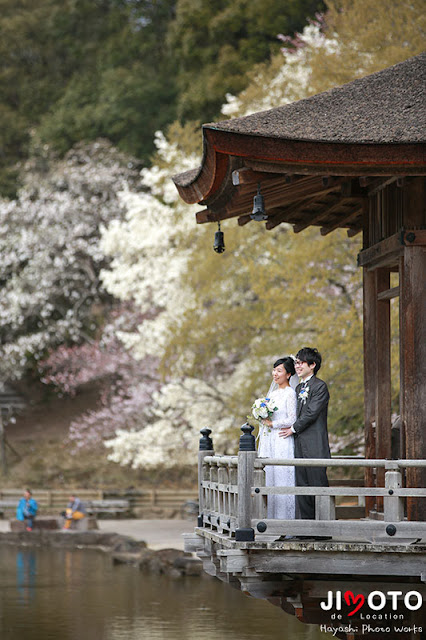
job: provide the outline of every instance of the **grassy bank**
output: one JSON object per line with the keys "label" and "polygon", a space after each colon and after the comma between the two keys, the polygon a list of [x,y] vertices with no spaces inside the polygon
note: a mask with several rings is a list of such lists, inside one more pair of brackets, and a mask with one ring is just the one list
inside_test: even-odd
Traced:
{"label": "grassy bank", "polygon": [[84,448],[75,453],[68,439],[69,424],[80,415],[95,408],[98,401],[98,392],[96,388],[87,388],[73,398],[46,395],[44,387],[32,387],[22,389],[27,401],[27,407],[17,418],[15,424],[9,423],[6,427],[6,436],[8,444],[6,448],[7,470],[6,474],[0,472],[0,482],[3,487],[23,487],[28,486],[49,489],[68,487],[91,488],[109,488],[126,489],[131,487],[192,488],[197,484],[196,460],[193,468],[178,469],[135,470],[107,461],[108,450],[101,444],[92,449]]}

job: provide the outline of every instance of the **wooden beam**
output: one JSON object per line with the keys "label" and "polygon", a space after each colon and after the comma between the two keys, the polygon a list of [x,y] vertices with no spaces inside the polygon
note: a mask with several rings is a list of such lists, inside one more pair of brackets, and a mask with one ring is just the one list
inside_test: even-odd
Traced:
{"label": "wooden beam", "polygon": [[324,162],[321,166],[306,162],[294,163],[290,161],[280,163],[272,161],[252,160],[245,158],[244,161],[246,165],[256,170],[274,173],[290,173],[310,175],[323,175],[336,174],[340,176],[344,176],[356,178],[360,176],[371,176],[372,171],[377,176],[390,176],[399,175],[404,176],[408,173],[412,176],[424,176],[426,172],[426,168],[421,166],[393,165],[394,166],[361,164],[345,165]]}
{"label": "wooden beam", "polygon": [[397,256],[402,252],[401,235],[399,234],[395,234],[372,246],[362,250],[358,255],[358,266],[368,266],[372,265],[381,258],[395,255]]}
{"label": "wooden beam", "polygon": [[303,223],[296,224],[294,227],[294,232],[298,233],[305,229],[309,226],[314,225],[319,222],[325,217],[343,205],[345,201],[340,196],[336,196],[332,204],[328,204],[311,218],[307,221]]}
{"label": "wooden beam", "polygon": [[268,218],[268,220],[265,227],[269,230],[274,228],[284,221],[286,221],[292,216],[302,211],[313,204],[318,201],[318,196],[317,195],[297,203],[294,206],[286,208]]}
{"label": "wooden beam", "polygon": [[344,227],[348,223],[352,221],[359,215],[362,210],[362,205],[358,204],[351,212],[347,214],[342,218],[337,218],[333,224],[325,226],[321,228],[320,233],[324,236],[331,232],[340,227]]}
{"label": "wooden beam", "polygon": [[[380,300],[379,296],[381,292],[389,290],[390,286],[390,272],[388,268],[380,268],[375,270],[377,304],[376,305],[376,329],[375,346],[376,386],[376,455],[380,458],[391,459],[391,358],[390,351],[391,343],[390,320],[390,299]],[[385,476],[384,469],[377,468],[377,486],[384,486]],[[378,511],[383,509],[383,498],[377,498]]]}
{"label": "wooden beam", "polygon": [[[411,179],[405,188],[404,191],[406,195],[406,209],[404,213],[404,219],[403,223],[406,229],[413,228],[419,230],[423,227],[423,233],[426,238],[426,232],[425,228],[426,224],[426,179],[418,178],[414,179]],[[417,237],[421,231],[416,231]],[[426,245],[426,241],[422,243]]]}
{"label": "wooden beam", "polygon": [[426,246],[426,229],[410,229],[403,230],[375,244],[368,248],[362,250],[358,255],[358,265],[372,267],[377,266],[380,262],[383,266],[384,261],[388,261],[389,265],[394,263],[402,253],[404,246]]}
{"label": "wooden beam", "polygon": [[274,194],[268,192],[267,188],[263,193],[265,200],[265,208],[277,206],[284,206],[295,203],[299,200],[310,200],[313,195],[317,199],[336,190],[336,185],[332,185],[327,187],[322,187],[322,181],[318,180],[311,180],[304,178],[304,180],[299,181],[294,185],[289,185],[284,193],[282,189],[276,190]]}
{"label": "wooden beam", "polygon": [[348,198],[353,198],[362,199],[367,197],[367,190],[360,187],[359,182],[355,179],[347,180],[347,179],[342,182],[341,187],[341,193],[343,197]]}
{"label": "wooden beam", "polygon": [[322,182],[324,187],[336,185],[341,183],[341,177],[333,176],[326,176],[322,177]]}
{"label": "wooden beam", "polygon": [[237,186],[245,184],[251,184],[261,182],[266,179],[270,180],[274,178],[282,178],[282,174],[274,174],[256,171],[254,171],[248,167],[243,167],[243,168],[232,171],[232,182],[234,186]]}
{"label": "wooden beam", "polygon": [[374,195],[390,184],[400,179],[397,176],[385,177],[386,178],[374,176],[359,176],[359,182],[360,186],[364,188],[368,187],[368,196]]}
{"label": "wooden beam", "polygon": [[399,296],[400,292],[400,288],[401,287],[398,286],[385,290],[381,292],[377,295],[378,300],[389,300]]}
{"label": "wooden beam", "polygon": [[359,182],[360,186],[364,188],[372,184],[376,179],[375,177],[371,176],[362,176],[360,177],[359,178]]}
{"label": "wooden beam", "polygon": [[201,224],[211,222],[213,222],[212,214],[209,209],[205,209],[200,211],[195,214],[197,224]]}
{"label": "wooden beam", "polygon": [[[376,379],[377,375],[375,357],[375,337],[377,332],[376,327],[376,312],[377,300],[375,278],[374,273],[363,268],[363,321],[364,359],[364,408],[365,442],[365,457],[369,459],[377,459],[375,434],[376,406]],[[365,487],[376,487],[374,471],[372,468],[366,467],[364,471]],[[376,498],[372,497],[367,497],[365,501],[366,507],[366,516],[368,517],[370,510],[376,510]]]}
{"label": "wooden beam", "polygon": [[362,231],[362,228],[360,227],[358,228],[351,228],[347,230],[347,233],[348,237],[353,237],[358,234]]}
{"label": "wooden beam", "polygon": [[252,221],[251,215],[249,214],[245,214],[247,215],[240,216],[238,219],[238,225],[240,226],[244,226],[250,222]]}
{"label": "wooden beam", "polygon": [[368,196],[372,196],[383,190],[384,188],[393,183],[397,181],[397,176],[393,176],[388,178],[383,180],[383,179],[378,180],[376,185],[373,183],[368,189]]}
{"label": "wooden beam", "polygon": [[[320,177],[306,177],[306,176],[292,184],[287,184],[282,180],[277,181],[271,185],[266,185],[262,190],[265,200],[265,208],[267,213],[269,209],[276,208],[283,205],[289,205],[302,200],[307,200],[314,196],[320,198],[329,193],[335,191],[338,186],[334,185],[327,187],[323,187]],[[202,223],[219,221],[246,214],[251,211],[253,204],[253,197],[256,192],[252,185],[250,191],[242,197],[237,190],[241,187],[235,189],[236,193],[224,206],[215,208],[215,203],[210,204],[206,202],[209,207],[207,211],[199,212],[196,216],[197,223]]]}

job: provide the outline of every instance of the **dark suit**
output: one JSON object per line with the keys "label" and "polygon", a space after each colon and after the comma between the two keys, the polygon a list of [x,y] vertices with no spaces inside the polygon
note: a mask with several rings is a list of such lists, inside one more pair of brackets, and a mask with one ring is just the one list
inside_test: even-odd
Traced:
{"label": "dark suit", "polygon": [[[330,453],[327,428],[327,414],[329,398],[329,393],[326,383],[314,375],[307,383],[308,392],[305,404],[298,396],[302,388],[302,383],[296,387],[297,401],[297,418],[293,426],[295,433],[295,458],[331,458]],[[296,486],[329,486],[325,467],[295,467]],[[297,517],[305,519],[315,519],[315,496],[297,496],[296,502],[297,512]]]}

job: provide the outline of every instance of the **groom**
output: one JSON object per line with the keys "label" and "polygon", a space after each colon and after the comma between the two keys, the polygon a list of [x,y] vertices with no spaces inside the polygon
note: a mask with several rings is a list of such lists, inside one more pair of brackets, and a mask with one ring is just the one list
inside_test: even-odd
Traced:
{"label": "groom", "polygon": [[[329,398],[328,388],[325,382],[316,377],[321,365],[322,359],[317,349],[306,347],[297,352],[295,363],[295,369],[300,381],[296,388],[297,398],[297,418],[292,427],[281,429],[280,436],[287,437],[293,433],[295,438],[295,458],[331,458],[330,453],[327,428],[327,414]],[[329,486],[325,467],[306,467],[296,466],[295,470],[296,486]],[[315,519],[315,496],[304,495],[296,497],[297,517],[304,519]]]}

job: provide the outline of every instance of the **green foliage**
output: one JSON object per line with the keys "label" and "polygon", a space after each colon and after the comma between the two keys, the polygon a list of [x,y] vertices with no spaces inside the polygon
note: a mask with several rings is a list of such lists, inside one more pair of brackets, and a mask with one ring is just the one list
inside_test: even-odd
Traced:
{"label": "green foliage", "polygon": [[328,10],[327,17],[327,34],[331,37],[337,33],[340,48],[334,51],[317,50],[312,57],[312,86],[315,93],[328,89],[386,68],[420,53],[425,49],[426,14],[423,0],[378,0],[374,3],[369,0],[326,0]]}
{"label": "green foliage", "polygon": [[[297,49],[296,54],[289,52],[285,57],[288,68],[284,68],[282,53],[274,55],[270,63],[263,63],[255,66],[249,71],[250,81],[247,87],[238,97],[238,110],[226,111],[233,116],[274,107],[311,96],[383,69],[421,53],[425,46],[426,17],[423,0],[414,0],[408,3],[403,0],[326,0],[324,38],[303,37],[304,46]],[[270,87],[269,91],[265,91],[265,87]]]}
{"label": "green foliage", "polygon": [[13,166],[27,156],[29,133],[37,129],[37,140],[63,154],[80,140],[93,140],[100,136],[108,138],[118,147],[137,156],[147,163],[154,150],[154,132],[163,129],[176,118],[178,106],[182,117],[203,120],[216,117],[226,91],[241,91],[247,84],[246,71],[255,63],[269,58],[271,49],[278,51],[277,34],[290,32],[302,26],[306,16],[322,5],[321,0],[291,0],[284,6],[276,0],[209,2],[165,0],[0,0],[0,114],[8,125],[0,134],[0,191],[6,196],[15,195]]}
{"label": "green foliage", "polygon": [[202,231],[186,276],[197,297],[196,308],[188,310],[179,328],[174,328],[164,360],[169,370],[172,362],[176,374],[213,377],[220,371],[231,373],[239,363],[244,362],[244,370],[238,369],[241,378],[238,390],[229,398],[228,407],[238,419],[243,420],[254,399],[268,390],[274,358],[296,352],[303,346],[316,346],[323,354],[324,362],[321,374],[329,384],[332,399],[330,418],[331,431],[341,433],[362,423],[363,404],[360,395],[362,384],[362,294],[361,274],[354,261],[361,244],[357,238],[349,239],[344,231],[337,231],[325,237],[320,236],[317,229],[309,229],[298,235],[285,227],[267,233],[262,226],[253,223],[242,228],[225,228],[226,252],[220,256],[205,249],[211,242],[212,229]]}
{"label": "green foliage", "polygon": [[4,170],[3,195],[14,195],[7,177],[12,166],[27,155],[28,133],[41,123],[36,139],[63,153],[81,139],[92,140],[100,136],[107,137],[123,149],[131,152],[147,161],[153,150],[153,133],[174,119],[176,90],[170,52],[164,44],[167,27],[173,12],[174,0],[151,1],[119,0],[0,0],[0,114],[13,124],[0,134],[1,147],[0,170]]}
{"label": "green foliage", "polygon": [[205,122],[216,117],[227,93],[236,93],[242,91],[248,83],[247,72],[257,63],[270,58],[271,53],[277,53],[279,48],[278,34],[291,34],[303,27],[307,18],[323,8],[322,0],[293,0],[283,3],[272,0],[223,0],[217,3],[206,0],[177,0],[176,17],[170,28],[170,39],[177,61],[179,94],[178,101],[178,115],[184,119],[201,119]]}

